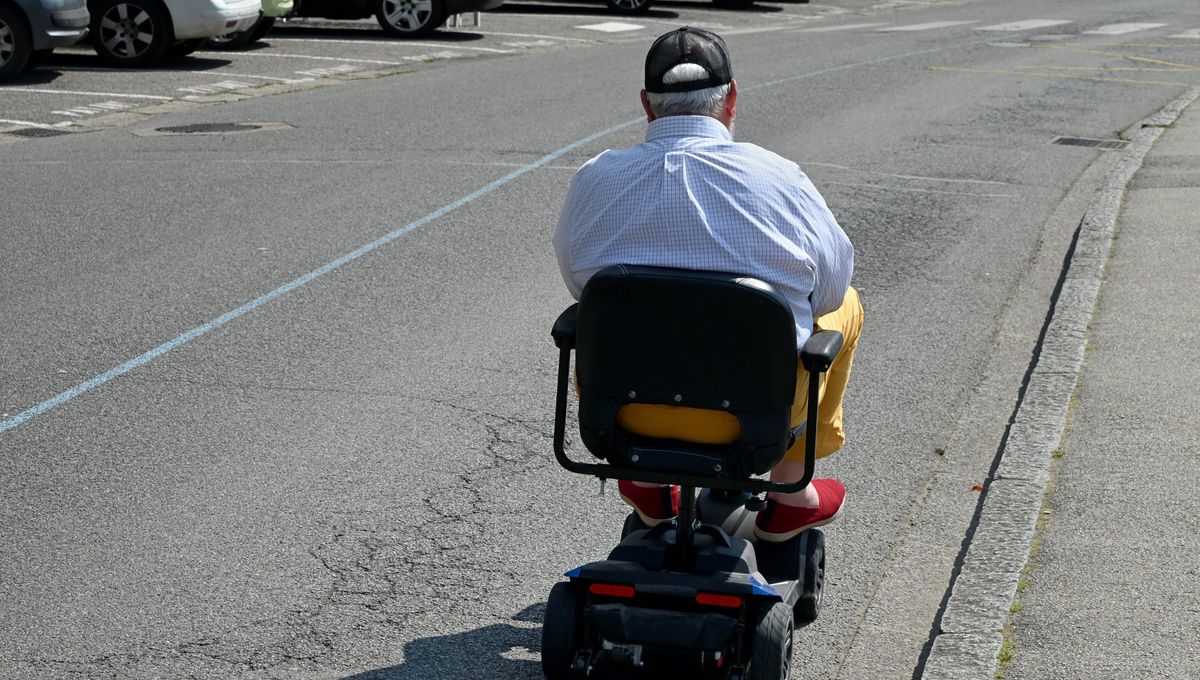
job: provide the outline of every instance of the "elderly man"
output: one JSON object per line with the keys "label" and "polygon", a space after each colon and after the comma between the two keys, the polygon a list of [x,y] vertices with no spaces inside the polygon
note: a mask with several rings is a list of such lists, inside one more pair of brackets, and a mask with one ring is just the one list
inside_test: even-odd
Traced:
{"label": "elderly man", "polygon": [[[817,457],[827,456],[843,446],[842,402],[862,322],[862,307],[857,293],[849,284],[853,268],[853,247],[814,186],[796,164],[762,148],[732,140],[738,93],[724,40],[711,32],[684,27],[658,37],[647,55],[641,101],[649,123],[644,143],[625,150],[607,150],[580,167],[572,182],[553,241],[563,278],[576,299],[591,275],[612,264],[648,265],[745,274],[768,282],[789,299],[795,318],[798,347],[803,345],[816,327],[842,331],[845,345],[824,381],[819,406]],[[756,521],[756,534],[763,540],[784,541],[809,528],[829,523],[842,511],[845,487],[834,479],[815,479],[802,492],[771,495]],[[736,419],[728,413],[662,405],[629,404],[617,416],[622,428],[642,435],[721,444],[735,440],[741,433]],[[621,480],[621,496],[649,526],[672,519],[678,511],[679,488]],[[772,480],[791,482],[803,477],[804,442],[802,437],[771,472]],[[805,417],[807,372],[800,366],[792,418],[795,426]]]}

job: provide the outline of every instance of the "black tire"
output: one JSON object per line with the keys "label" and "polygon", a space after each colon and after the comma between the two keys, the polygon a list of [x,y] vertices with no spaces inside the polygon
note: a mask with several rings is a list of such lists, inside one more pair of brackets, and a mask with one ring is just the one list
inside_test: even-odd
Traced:
{"label": "black tire", "polygon": [[754,4],[755,0],[713,0],[714,6],[723,9],[740,10],[749,8]]}
{"label": "black tire", "polygon": [[7,6],[0,4],[0,82],[14,77],[24,71],[32,54],[32,43],[30,34],[23,17]]}
{"label": "black tire", "polygon": [[640,518],[636,512],[630,512],[623,524],[621,536],[622,540],[635,531],[644,530],[649,528]]}
{"label": "black tire", "polygon": [[235,50],[243,47],[252,42],[252,29],[243,31],[227,33],[207,39],[207,45],[209,49],[222,50]]}
{"label": "black tire", "polygon": [[761,612],[754,633],[751,661],[747,680],[787,680],[790,670],[794,626],[792,609],[782,602],[777,602]]}
{"label": "black tire", "polygon": [[386,33],[393,36],[407,38],[415,38],[427,35],[441,26],[446,19],[444,0],[375,0],[376,10],[375,14],[379,24]]}
{"label": "black tire", "polygon": [[88,4],[91,14],[90,35],[93,46],[102,60],[111,65],[121,67],[140,67],[152,65],[160,60],[174,41],[172,28],[166,13],[156,0],[96,0]]}
{"label": "black tire", "polygon": [[653,4],[654,0],[605,0],[607,6],[615,13],[627,15],[637,15],[647,13]]}
{"label": "black tire", "polygon": [[174,58],[182,58],[192,54],[208,43],[208,38],[200,38],[198,39],[191,39],[175,43],[170,46],[167,51],[167,56]]}
{"label": "black tire", "polygon": [[802,564],[802,590],[794,609],[796,623],[807,624],[817,619],[822,602],[825,571],[825,545],[823,532],[815,528],[807,531],[802,537],[805,553]]}
{"label": "black tire", "polygon": [[573,675],[572,666],[579,648],[582,602],[577,589],[567,582],[559,582],[553,586],[548,598],[543,621],[541,653],[541,661],[544,674],[550,680],[566,680]]}
{"label": "black tire", "polygon": [[48,49],[34,50],[31,52],[30,56],[25,65],[24,70],[29,71],[45,64],[49,59],[53,52],[52,48]]}
{"label": "black tire", "polygon": [[251,43],[260,41],[266,37],[272,30],[276,22],[276,17],[261,17],[251,30],[250,41]]}

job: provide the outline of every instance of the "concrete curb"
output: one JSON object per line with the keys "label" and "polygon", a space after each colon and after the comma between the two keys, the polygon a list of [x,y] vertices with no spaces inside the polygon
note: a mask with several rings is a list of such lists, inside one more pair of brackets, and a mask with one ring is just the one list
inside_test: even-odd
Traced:
{"label": "concrete curb", "polygon": [[1109,173],[1080,223],[1074,246],[1029,382],[1007,434],[996,473],[987,484],[974,535],[968,545],[920,676],[921,680],[993,680],[997,667],[997,658],[1020,576],[1028,558],[1049,478],[1051,455],[1061,442],[1070,403],[1084,359],[1086,337],[1104,277],[1125,190],[1164,128],[1172,124],[1200,94],[1200,87],[1190,89],[1153,116],[1128,129],[1126,136],[1132,142]]}

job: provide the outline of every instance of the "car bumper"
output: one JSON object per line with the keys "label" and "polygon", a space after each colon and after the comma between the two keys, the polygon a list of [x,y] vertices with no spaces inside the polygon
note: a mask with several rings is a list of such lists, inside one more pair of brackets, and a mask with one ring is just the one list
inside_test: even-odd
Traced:
{"label": "car bumper", "polygon": [[294,4],[294,0],[263,0],[262,5],[262,11],[265,17],[280,17],[285,16],[293,10]]}
{"label": "car bumper", "polygon": [[88,32],[87,28],[79,29],[54,29],[47,31],[43,34],[47,42],[43,45],[39,45],[38,49],[64,47],[70,46],[79,42],[85,38]]}
{"label": "car bumper", "polygon": [[186,9],[173,13],[172,17],[175,27],[175,40],[184,40],[211,37],[228,33],[249,30],[257,20],[261,9],[261,0],[201,0],[186,3]]}
{"label": "car bumper", "polygon": [[74,29],[85,29],[89,26],[90,15],[86,5],[81,4],[79,7],[59,9],[51,12],[51,18],[56,30],[61,30],[68,31]]}
{"label": "car bumper", "polygon": [[503,0],[447,0],[446,5],[447,14],[453,14],[489,10],[495,9],[499,7],[503,4]]}

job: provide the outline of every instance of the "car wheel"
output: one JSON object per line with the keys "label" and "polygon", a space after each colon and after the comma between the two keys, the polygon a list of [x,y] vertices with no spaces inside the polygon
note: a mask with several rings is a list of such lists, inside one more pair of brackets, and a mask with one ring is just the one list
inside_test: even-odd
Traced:
{"label": "car wheel", "polygon": [[648,11],[652,5],[654,0],[605,0],[606,4],[613,12],[630,15],[642,14]]}
{"label": "car wheel", "polygon": [[52,47],[51,49],[33,50],[25,66],[25,70],[28,71],[41,66],[45,64],[53,52]]}
{"label": "car wheel", "polygon": [[208,42],[208,38],[200,38],[186,40],[172,44],[167,50],[167,54],[173,58],[181,58],[190,55],[202,47]]}
{"label": "car wheel", "polygon": [[22,18],[7,6],[0,5],[0,82],[23,72],[31,55],[31,38]]}
{"label": "car wheel", "polygon": [[212,37],[207,40],[208,46],[213,49],[224,50],[235,50],[243,47],[252,41],[252,29],[238,32],[232,32]]}
{"label": "car wheel", "polygon": [[256,24],[251,30],[250,43],[257,42],[265,38],[272,30],[276,22],[276,17],[264,17],[260,18]]}
{"label": "car wheel", "polygon": [[159,4],[153,0],[99,0],[92,15],[90,31],[94,48],[100,57],[109,64],[122,67],[135,67],[151,65],[161,58],[173,41],[172,32],[165,13]]}
{"label": "car wheel", "polygon": [[425,36],[441,26],[445,19],[445,12],[443,0],[377,0],[376,16],[380,25],[386,33],[393,36],[411,38]]}

